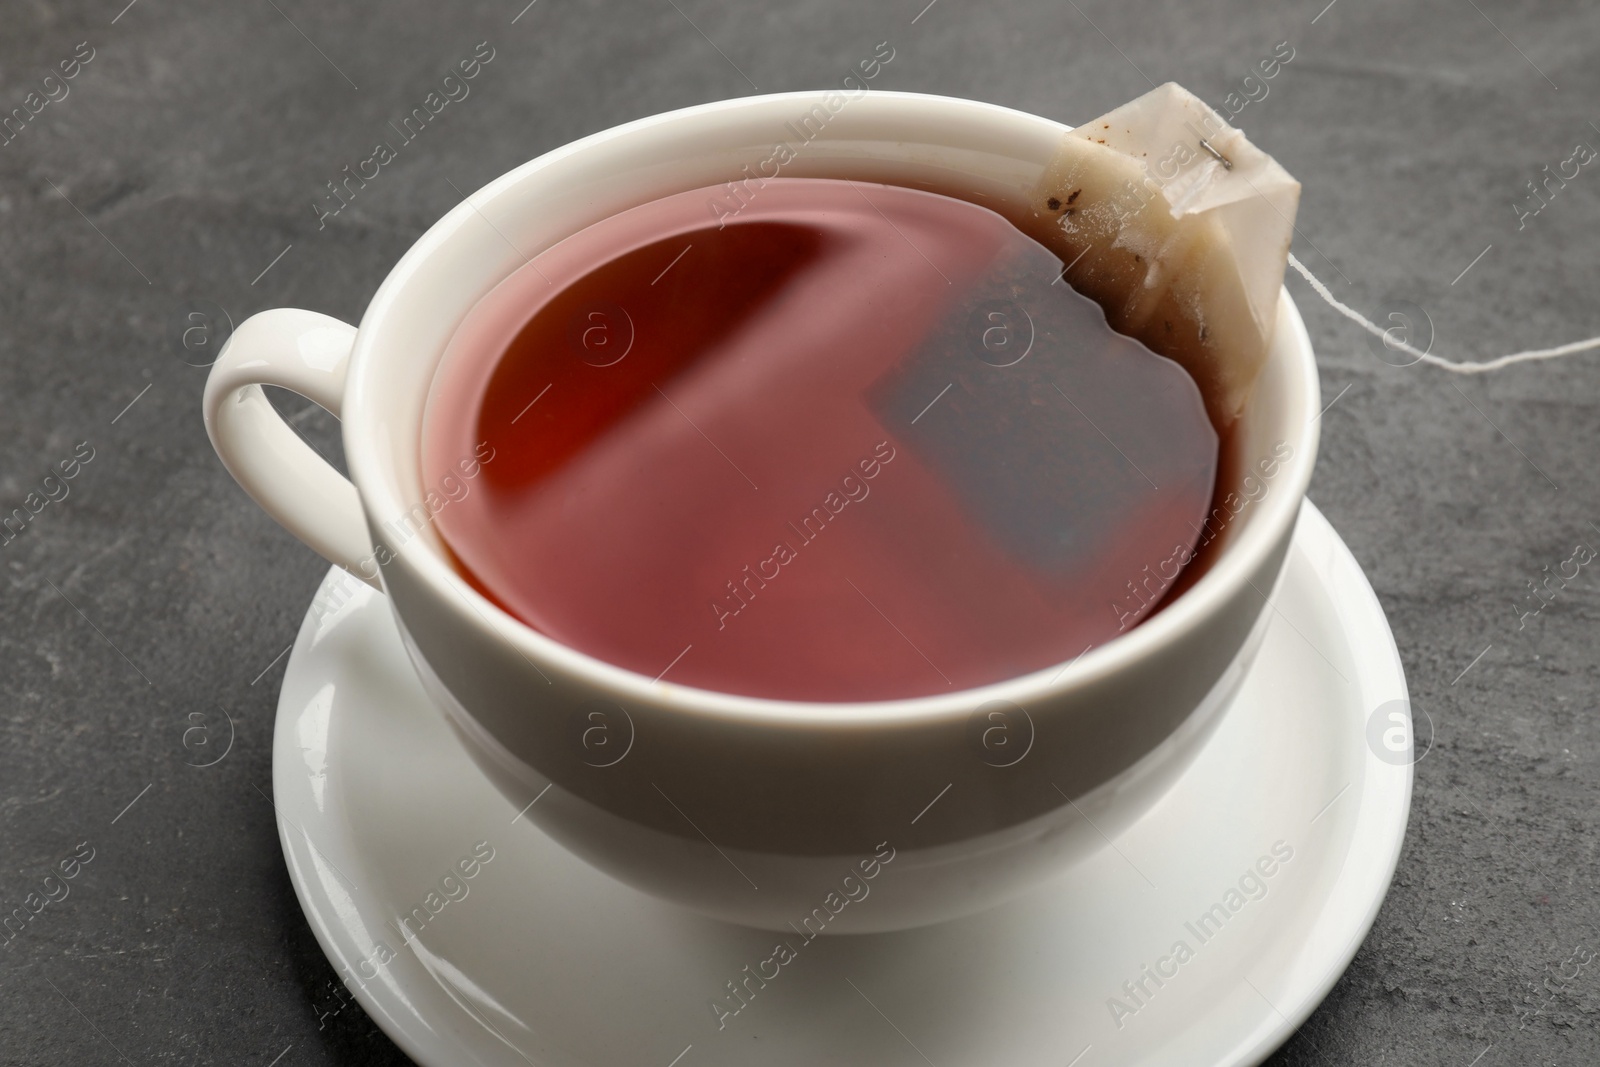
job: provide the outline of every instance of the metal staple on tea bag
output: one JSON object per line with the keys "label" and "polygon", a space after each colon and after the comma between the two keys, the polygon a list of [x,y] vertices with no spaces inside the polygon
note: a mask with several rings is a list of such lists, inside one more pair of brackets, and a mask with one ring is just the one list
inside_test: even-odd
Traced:
{"label": "metal staple on tea bag", "polygon": [[1233,163],[1225,156],[1208,143],[1208,141],[1202,138],[1199,141],[1200,146],[1207,152],[1223,164],[1225,169],[1231,171],[1233,168]]}

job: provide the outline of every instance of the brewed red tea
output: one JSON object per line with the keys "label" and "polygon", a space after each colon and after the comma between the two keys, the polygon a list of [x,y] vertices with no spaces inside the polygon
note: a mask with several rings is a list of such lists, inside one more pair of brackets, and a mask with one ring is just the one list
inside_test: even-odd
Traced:
{"label": "brewed red tea", "polygon": [[1063,282],[1063,262],[988,208],[928,191],[833,179],[774,179],[731,203],[724,188],[694,191],[657,200],[600,222],[542,253],[482,299],[454,336],[427,403],[422,460],[438,531],[464,578],[510,613],[563,644],[654,679],[737,694],[806,701],[880,700],[949,692],[1060,665],[1147,618],[1192,555],[1217,477],[1218,440],[1195,382],[1175,363],[1107,327],[1102,309]]}

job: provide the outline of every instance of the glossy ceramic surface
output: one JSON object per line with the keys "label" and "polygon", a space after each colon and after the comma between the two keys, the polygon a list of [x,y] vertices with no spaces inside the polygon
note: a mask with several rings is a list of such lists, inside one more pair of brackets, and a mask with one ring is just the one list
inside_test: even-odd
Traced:
{"label": "glossy ceramic surface", "polygon": [[[382,597],[332,571],[300,633],[282,687],[274,745],[274,790],[284,853],[305,913],[330,959],[363,1006],[411,1057],[428,1067],[528,1064],[544,1067],[884,1064],[1234,1067],[1259,1062],[1309,1014],[1353,957],[1386,891],[1401,847],[1413,778],[1408,748],[1393,743],[1407,692],[1392,635],[1361,570],[1318,511],[1306,504],[1256,663],[1196,761],[1144,815],[1097,852],[1035,892],[979,915],[903,933],[807,939],[803,930],[779,935],[713,922],[636,892],[583,863],[539,830],[480,775],[418,684]],[[841,911],[870,911],[895,881],[916,876],[896,858],[880,865],[867,894]],[[952,790],[917,818],[938,821],[970,800]]]}

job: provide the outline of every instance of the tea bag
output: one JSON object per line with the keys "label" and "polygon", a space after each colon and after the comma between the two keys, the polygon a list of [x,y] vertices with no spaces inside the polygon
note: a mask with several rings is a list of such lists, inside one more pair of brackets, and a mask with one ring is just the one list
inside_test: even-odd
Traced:
{"label": "tea bag", "polygon": [[1300,183],[1195,95],[1170,82],[1067,133],[1030,200],[1036,223],[1033,235],[1069,265],[1064,280],[1103,307],[1110,326],[1183,365],[1198,383],[1214,426],[1225,430],[1241,413],[1266,356],[1274,326],[1299,197]]}

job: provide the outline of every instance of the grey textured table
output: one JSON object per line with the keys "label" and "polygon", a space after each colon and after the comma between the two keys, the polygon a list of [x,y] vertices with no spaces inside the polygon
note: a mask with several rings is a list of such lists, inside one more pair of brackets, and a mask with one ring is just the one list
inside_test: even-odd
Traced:
{"label": "grey textured table", "polygon": [[[16,908],[81,841],[94,850],[60,899],[0,948],[0,1063],[404,1063],[404,1058],[338,989],[294,900],[269,804],[271,729],[282,658],[326,566],[252,505],[214,459],[198,414],[205,371],[181,360],[188,314],[298,305],[354,321],[394,260],[466,191],[563,142],[642,115],[733,95],[831,85],[880,39],[897,52],[874,86],[976,97],[1076,123],[1172,78],[1219,105],[1282,40],[1295,54],[1236,121],[1305,184],[1296,253],[1347,302],[1374,315],[1409,302],[1414,333],[1451,358],[1472,359],[1599,334],[1600,176],[1589,166],[1536,202],[1525,184],[1600,141],[1600,9],[1574,2],[1171,2],[909,0],[867,8],[837,0],[726,8],[704,0],[366,3],[11,0],[0,18],[0,109],[25,108],[0,147],[0,510],[10,512],[76,452],[75,478],[0,550],[0,911]],[[1388,364],[1295,278],[1323,371],[1323,449],[1312,493],[1366,569],[1391,619],[1417,706],[1433,723],[1398,875],[1370,937],[1325,1004],[1272,1061],[1279,1064],[1592,1064],[1600,1060],[1600,967],[1565,962],[1600,947],[1596,623],[1600,571],[1587,565],[1536,615],[1527,593],[1584,545],[1600,547],[1600,353],[1469,377]],[[473,86],[323,227],[312,204],[480,41],[496,52]],[[310,440],[337,456],[337,425],[302,399],[283,401]],[[213,767],[192,767],[219,726],[221,708],[238,724],[231,752]]]}

